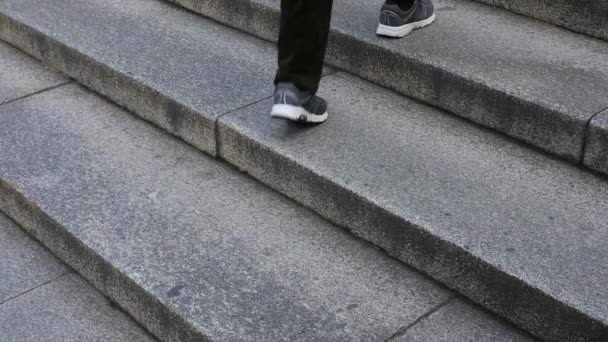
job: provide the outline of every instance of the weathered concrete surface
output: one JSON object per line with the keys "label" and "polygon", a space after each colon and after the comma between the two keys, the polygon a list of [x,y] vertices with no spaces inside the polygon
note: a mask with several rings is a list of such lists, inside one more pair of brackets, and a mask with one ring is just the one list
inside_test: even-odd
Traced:
{"label": "weathered concrete surface", "polygon": [[14,48],[5,43],[0,41],[0,104],[61,84],[68,81],[58,73],[26,56]]}
{"label": "weathered concrete surface", "polygon": [[589,35],[597,38],[608,40],[608,1],[602,0],[581,0],[577,1],[567,0],[474,0],[484,3],[505,8],[511,11],[567,28],[571,30]]}
{"label": "weathered concrete surface", "polygon": [[41,240],[52,251],[122,307],[163,341],[278,341],[384,341],[402,327],[411,323],[450,297],[451,293],[434,282],[284,197],[222,163],[212,159],[76,86],[69,85],[0,108],[0,207]]}
{"label": "weathered concrete surface", "polygon": [[595,170],[608,175],[608,109],[600,113],[593,118],[589,125],[588,137],[585,152],[585,157],[584,161],[585,165]]}
{"label": "weathered concrete surface", "polygon": [[326,97],[332,105],[329,121],[321,126],[305,128],[267,118],[270,102],[262,102],[221,118],[219,125],[220,156],[251,175],[367,240],[386,249],[389,253],[456,289],[468,297],[549,341],[605,341],[608,336],[608,250],[605,243],[608,229],[608,183],[605,179],[537,152],[494,133],[351,76],[337,74],[326,77],[320,95]]}
{"label": "weathered concrete surface", "polygon": [[215,153],[214,121],[218,116],[271,95],[276,62],[276,51],[273,45],[246,35],[159,1],[136,0],[126,2],[118,0],[103,1],[87,0],[73,0],[57,2],[42,0],[8,0],[0,2],[0,37],[116,102],[206,152]]}
{"label": "weathered concrete surface", "polygon": [[512,327],[506,325],[501,321],[490,316],[478,308],[462,300],[455,300],[417,323],[405,331],[405,333],[396,338],[388,342],[502,342],[531,342],[535,341],[533,338]]}
{"label": "weathered concrete surface", "polygon": [[154,338],[122,312],[112,306],[109,301],[78,275],[71,273],[0,305],[0,334],[2,341],[19,342],[83,342],[155,342]]}
{"label": "weathered concrete surface", "polygon": [[[465,0],[435,0],[438,18],[434,24],[401,40],[383,39],[375,36],[380,2],[373,0],[343,0],[335,3],[328,60],[330,64],[406,95],[411,96],[521,140],[571,161],[580,161],[586,124],[593,114],[608,106],[608,44],[497,8]],[[170,0],[193,10],[266,39],[275,39],[279,14],[279,0],[208,0]]]}
{"label": "weathered concrete surface", "polygon": [[59,262],[42,247],[29,237],[4,215],[0,211],[0,303],[4,302],[66,273],[67,269],[63,264]]}

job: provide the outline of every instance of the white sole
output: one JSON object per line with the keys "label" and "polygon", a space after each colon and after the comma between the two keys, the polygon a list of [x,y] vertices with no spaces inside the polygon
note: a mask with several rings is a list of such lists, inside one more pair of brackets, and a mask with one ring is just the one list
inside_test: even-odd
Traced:
{"label": "white sole", "polygon": [[401,38],[405,36],[412,32],[413,30],[425,27],[429,25],[434,22],[436,17],[434,12],[433,15],[427,19],[422,21],[412,23],[401,26],[396,27],[383,25],[384,24],[379,24],[376,34],[384,36]]}
{"label": "white sole", "polygon": [[278,104],[273,106],[271,112],[271,117],[276,118],[285,119],[296,122],[317,123],[321,123],[327,120],[329,114],[326,112],[322,115],[316,115],[311,113],[300,107],[292,105],[282,104]]}

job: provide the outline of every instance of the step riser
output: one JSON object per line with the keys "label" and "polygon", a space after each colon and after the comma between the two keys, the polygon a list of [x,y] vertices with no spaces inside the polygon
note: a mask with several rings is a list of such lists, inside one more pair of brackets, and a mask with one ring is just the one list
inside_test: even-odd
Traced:
{"label": "step riser", "polygon": [[608,10],[608,3],[601,1],[542,0],[473,0],[479,2],[501,7],[516,13],[531,17],[581,33],[597,38],[608,41],[608,22],[607,18]]}
{"label": "step riser", "polygon": [[215,155],[216,151],[215,130],[215,123],[186,106],[148,86],[141,83],[129,75],[113,69],[62,43],[1,13],[0,14],[0,38],[35,58],[40,60],[123,107],[135,113],[143,119],[156,125],[173,135],[179,137],[190,144],[211,155]]}
{"label": "step riser", "polygon": [[[503,133],[572,162],[581,163],[587,122],[583,120],[576,120],[566,115],[510,95],[428,64],[421,60],[409,59],[376,46],[372,46],[339,31],[332,29],[326,60],[331,65],[403,94],[433,105],[477,123]],[[277,8],[256,4],[247,0],[229,1],[171,0],[172,2],[227,25],[249,33],[266,40],[276,41],[280,13]],[[386,71],[386,65],[392,65],[390,76]]]}
{"label": "step riser", "polygon": [[125,274],[121,272],[92,249],[47,215],[43,209],[39,208],[17,191],[15,187],[0,179],[0,210],[21,226],[25,230],[46,246],[53,254],[75,270],[95,287],[114,302],[119,303],[121,307],[162,341],[172,341],[176,342],[187,341],[209,341],[206,337],[189,324],[180,316],[174,313],[139,286]]}
{"label": "step riser", "polygon": [[[504,317],[547,341],[602,341],[608,333],[606,326],[571,308],[477,258],[465,250],[429,233],[429,229],[395,215],[337,184],[294,162],[220,123],[219,130],[221,145],[219,156],[248,174],[287,196],[312,209],[328,220],[342,227],[347,227],[356,235],[379,246],[392,256],[410,265],[463,294],[474,301]],[[458,267],[454,268],[454,260],[458,260]],[[385,228],[380,231],[376,227]]]}

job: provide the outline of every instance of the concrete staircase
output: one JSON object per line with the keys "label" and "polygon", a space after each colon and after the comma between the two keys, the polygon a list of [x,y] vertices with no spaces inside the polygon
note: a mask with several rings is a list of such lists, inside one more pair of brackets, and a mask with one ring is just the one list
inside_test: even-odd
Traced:
{"label": "concrete staircase", "polygon": [[[163,341],[387,340],[430,341],[468,341],[450,330],[461,317],[459,325],[484,320],[491,321],[475,341],[495,341],[512,335],[528,339],[429,280],[331,225],[336,224],[546,341],[605,341],[608,337],[608,210],[608,184],[605,177],[542,152],[529,144],[605,172],[608,93],[608,44],[478,3],[463,1],[438,2],[440,21],[402,41],[384,41],[373,36],[375,2],[338,1],[330,55],[330,63],[352,74],[328,68],[320,93],[332,103],[332,118],[323,126],[307,128],[267,119],[276,52],[273,45],[159,1],[7,0],[0,3],[0,38],[33,56],[202,151],[219,158],[321,215],[322,219],[224,165],[134,119],[73,84],[0,107],[0,207]],[[277,1],[180,2],[201,13],[268,39],[276,32]],[[446,110],[406,98],[405,93]],[[529,143],[525,144],[506,137],[502,132]],[[469,120],[494,128],[489,131]]]}

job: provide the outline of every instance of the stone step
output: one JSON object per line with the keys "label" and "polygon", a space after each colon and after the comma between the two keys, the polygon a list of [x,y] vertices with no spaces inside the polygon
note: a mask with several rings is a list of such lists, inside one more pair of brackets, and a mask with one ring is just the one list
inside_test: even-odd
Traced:
{"label": "stone step", "polygon": [[[479,341],[532,342],[532,338],[467,302],[425,276],[405,266],[367,243],[328,223],[314,213],[220,162],[134,117],[77,85],[70,84],[0,106],[0,207],[54,253],[134,317],[162,341],[382,341],[425,335],[427,341],[442,341],[444,332],[454,328],[465,336],[481,336]],[[458,320],[453,316],[473,318]]]}
{"label": "stone step", "polygon": [[0,3],[1,36],[88,86],[212,155],[218,155],[271,186],[388,251],[392,255],[460,291],[485,307],[550,341],[604,340],[607,329],[607,296],[603,284],[608,277],[605,265],[608,258],[600,239],[606,231],[606,180],[554,159],[504,137],[346,74],[328,75],[322,93],[335,103],[331,121],[319,128],[309,129],[267,120],[268,102],[261,102],[270,96],[275,52],[272,45],[199,18],[162,2],[135,0],[129,2],[77,0],[46,6],[43,1],[28,10],[33,0]]}
{"label": "stone step", "polygon": [[544,21],[604,40],[608,40],[608,1],[602,0],[580,0],[578,1],[566,0],[473,0],[484,3],[504,8],[516,13],[538,19]]}
{"label": "stone step", "polygon": [[[601,111],[608,108],[608,43],[514,14],[505,10],[466,0],[435,0],[437,19],[434,24],[401,40],[379,38],[375,34],[381,0],[341,0],[336,2],[327,61],[332,65],[408,96],[413,97],[515,138],[576,163],[581,163],[608,175],[608,161],[606,153],[584,155],[588,126],[591,119]],[[276,40],[279,17],[280,0],[171,0],[171,1],[228,25],[269,40]],[[564,0],[578,5],[579,1]],[[608,135],[602,126],[603,135]]]}

